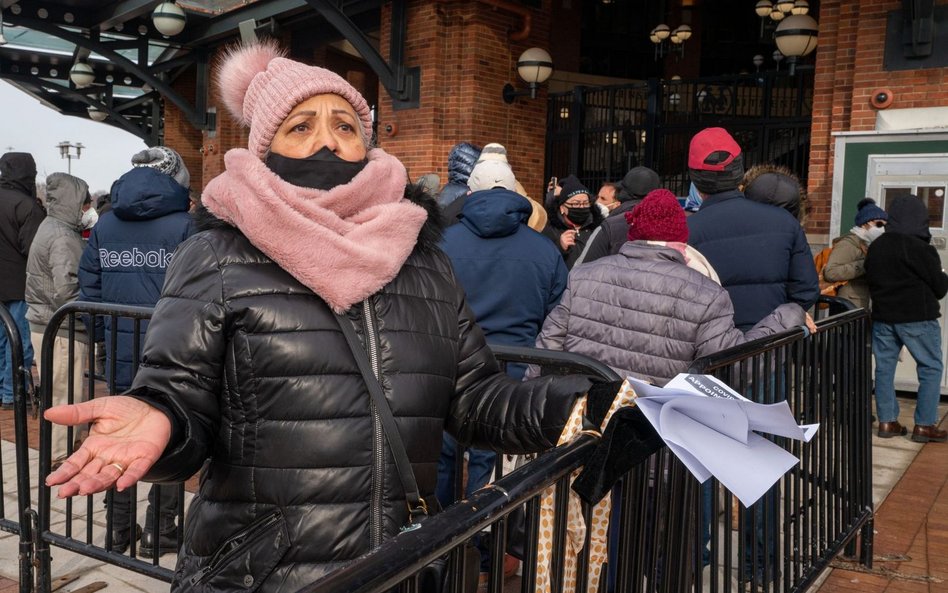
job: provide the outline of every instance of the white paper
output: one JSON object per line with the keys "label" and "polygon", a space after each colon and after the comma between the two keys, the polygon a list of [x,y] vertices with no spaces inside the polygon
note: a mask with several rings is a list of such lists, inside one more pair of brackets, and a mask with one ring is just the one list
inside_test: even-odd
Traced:
{"label": "white paper", "polygon": [[630,377],[627,380],[638,396],[637,405],[672,451],[698,480],[703,482],[713,475],[746,506],[750,506],[764,494],[791,468],[799,462],[797,457],[756,433],[765,433],[808,442],[818,430],[818,425],[797,425],[787,403],[759,404],[750,401],[713,376],[682,373],[661,389]]}

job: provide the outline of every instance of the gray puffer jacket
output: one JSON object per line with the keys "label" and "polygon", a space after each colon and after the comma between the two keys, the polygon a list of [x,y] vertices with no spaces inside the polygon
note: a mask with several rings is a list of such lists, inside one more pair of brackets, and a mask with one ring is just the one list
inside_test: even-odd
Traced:
{"label": "gray puffer jacket", "polygon": [[65,304],[76,299],[79,293],[78,280],[78,266],[85,244],[81,236],[82,203],[89,194],[86,182],[76,177],[63,173],[54,173],[47,178],[47,216],[39,226],[30,248],[27,266],[25,297],[29,307],[27,317],[31,325],[31,331],[39,333],[43,332],[54,312]]}
{"label": "gray puffer jacket", "polygon": [[693,360],[747,341],[804,324],[804,311],[796,304],[781,305],[745,334],[734,326],[733,309],[728,292],[715,282],[687,266],[681,253],[671,248],[639,241],[625,243],[618,254],[578,266],[570,274],[568,286],[559,304],[547,318],[536,343],[538,347],[584,354],[602,361],[623,376],[629,375],[662,385],[679,373],[684,372]]}

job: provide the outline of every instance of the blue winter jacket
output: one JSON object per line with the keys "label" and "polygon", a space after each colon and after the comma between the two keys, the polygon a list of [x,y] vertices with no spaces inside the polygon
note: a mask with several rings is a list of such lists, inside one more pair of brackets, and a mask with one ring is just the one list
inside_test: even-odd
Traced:
{"label": "blue winter jacket", "polygon": [[689,243],[707,258],[717,272],[733,303],[735,324],[742,331],[747,331],[781,304],[796,303],[806,310],[814,305],[819,294],[818,280],[811,252],[804,233],[797,219],[782,208],[746,199],[740,191],[731,190],[706,197],[697,213],[688,218]]}
{"label": "blue winter jacket", "polygon": [[[169,176],[151,168],[142,167],[131,170],[114,183],[111,191],[112,209],[101,216],[93,228],[80,262],[79,275],[80,295],[79,300],[151,307],[158,302],[166,273],[177,245],[196,231],[189,210],[189,192]],[[115,376],[111,376],[111,322],[105,318],[106,374],[109,385],[114,393],[130,388],[133,375],[133,321],[124,319],[118,323]],[[139,346],[145,342],[143,335]]]}
{"label": "blue winter jacket", "polygon": [[[532,347],[547,315],[558,303],[565,289],[568,273],[560,252],[549,239],[525,225],[533,209],[527,199],[514,192],[498,188],[476,192],[468,196],[462,210],[460,223],[445,230],[442,247],[452,261],[457,278],[467,294],[468,302],[489,343]],[[523,367],[511,374],[522,376]]]}

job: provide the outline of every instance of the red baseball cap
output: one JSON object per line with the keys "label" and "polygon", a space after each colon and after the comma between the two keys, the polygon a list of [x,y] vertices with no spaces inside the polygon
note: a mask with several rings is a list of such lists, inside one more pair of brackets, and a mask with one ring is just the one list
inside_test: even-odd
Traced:
{"label": "red baseball cap", "polygon": [[741,148],[733,138],[725,129],[718,127],[704,129],[696,134],[691,141],[689,150],[688,165],[690,169],[719,172],[724,170],[730,164],[741,154]]}

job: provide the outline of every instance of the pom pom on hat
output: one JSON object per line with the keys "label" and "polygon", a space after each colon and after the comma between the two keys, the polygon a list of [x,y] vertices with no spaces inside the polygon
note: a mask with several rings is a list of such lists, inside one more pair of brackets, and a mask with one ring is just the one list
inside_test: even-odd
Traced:
{"label": "pom pom on hat", "polygon": [[190,189],[190,174],[180,155],[174,150],[165,146],[156,146],[139,152],[132,156],[131,162],[135,168],[144,167],[153,168],[171,177],[180,185],[186,189]]}
{"label": "pom pom on hat", "polygon": [[686,243],[688,238],[688,228],[684,211],[676,197],[671,191],[664,189],[657,189],[648,193],[641,203],[624,215],[630,226],[628,236],[629,241],[642,240],[648,240]]}
{"label": "pom pom on hat", "polygon": [[362,124],[365,137],[371,139],[373,131],[371,113],[365,100],[359,92],[340,76],[328,70],[287,59],[275,42],[266,42],[235,48],[226,54],[218,70],[216,79],[224,105],[237,121],[250,128],[248,148],[260,158],[266,153],[276,132],[284,120],[296,105],[314,96],[329,93],[338,95],[350,103]]}
{"label": "pom pom on hat", "polygon": [[888,215],[886,211],[877,206],[874,200],[870,198],[865,198],[858,203],[857,210],[854,221],[856,226],[860,226],[872,220],[888,220]]}

